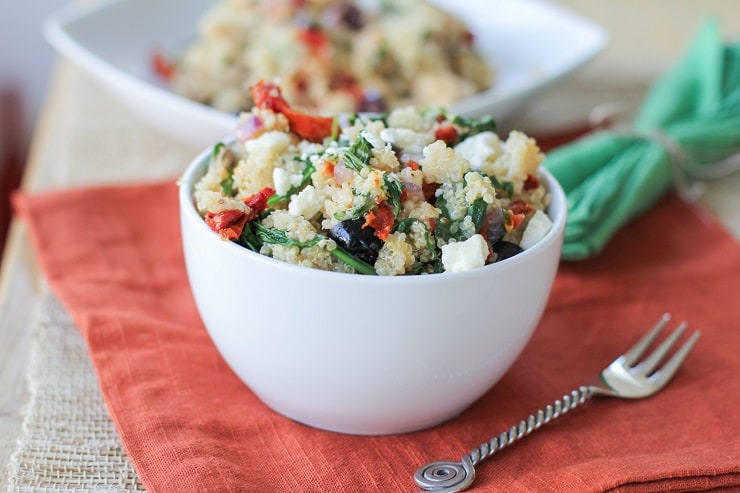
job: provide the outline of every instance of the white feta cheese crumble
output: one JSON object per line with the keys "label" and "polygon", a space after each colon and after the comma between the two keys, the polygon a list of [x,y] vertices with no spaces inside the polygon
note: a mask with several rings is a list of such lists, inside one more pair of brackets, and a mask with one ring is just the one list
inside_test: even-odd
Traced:
{"label": "white feta cheese crumble", "polygon": [[272,176],[275,190],[278,195],[285,195],[289,190],[291,185],[290,178],[290,174],[283,168],[274,168]]}
{"label": "white feta cheese crumble", "polygon": [[522,236],[520,246],[525,250],[533,246],[541,240],[550,230],[552,226],[552,222],[548,216],[541,210],[537,210],[531,218]]}
{"label": "white feta cheese crumble", "polygon": [[287,194],[291,187],[300,185],[303,179],[302,174],[292,174],[284,168],[277,167],[273,171],[273,175],[274,189],[278,195],[283,195]]}
{"label": "white feta cheese crumble", "polygon": [[407,128],[386,128],[380,131],[380,138],[384,141],[397,146],[408,152],[415,153],[422,152],[425,146],[433,142],[433,136],[428,133],[419,133]]}
{"label": "white feta cheese crumble", "polygon": [[477,134],[466,139],[455,147],[454,150],[460,154],[469,161],[472,169],[482,171],[490,174],[490,166],[502,153],[500,140],[498,136],[492,132],[488,131]]}
{"label": "white feta cheese crumble", "polygon": [[466,240],[461,242],[455,242],[442,246],[441,250],[442,252],[441,259],[446,272],[458,272],[478,268],[484,266],[489,253],[488,245],[485,239],[479,234],[475,234]]}
{"label": "white feta cheese crumble", "polygon": [[360,134],[361,137],[365,138],[368,142],[375,149],[383,149],[387,145],[386,141],[379,136],[364,129]]}
{"label": "white feta cheese crumble", "polygon": [[272,131],[262,134],[257,138],[246,141],[244,145],[246,150],[250,153],[259,152],[259,151],[266,152],[271,154],[278,155],[286,151],[290,144],[290,137],[287,133],[278,131]]}
{"label": "white feta cheese crumble", "polygon": [[291,198],[288,208],[288,213],[295,217],[302,216],[308,219],[313,218],[321,209],[324,203],[325,198],[322,193],[317,190],[314,186],[308,185],[299,193]]}

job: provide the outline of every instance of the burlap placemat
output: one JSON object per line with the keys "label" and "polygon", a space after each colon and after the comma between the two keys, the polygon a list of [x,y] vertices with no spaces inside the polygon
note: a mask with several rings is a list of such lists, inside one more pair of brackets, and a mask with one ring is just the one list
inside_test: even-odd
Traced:
{"label": "burlap placemat", "polygon": [[30,399],[25,410],[22,432],[9,462],[7,493],[76,493],[95,492],[146,493],[126,455],[99,391],[97,380],[88,356],[85,343],[67,313],[55,297],[47,292],[42,299],[33,338],[31,359],[28,372]]}

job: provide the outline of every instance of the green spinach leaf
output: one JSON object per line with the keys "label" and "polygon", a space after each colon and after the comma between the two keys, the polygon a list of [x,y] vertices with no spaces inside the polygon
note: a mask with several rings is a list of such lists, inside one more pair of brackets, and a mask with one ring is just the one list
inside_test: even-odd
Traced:
{"label": "green spinach leaf", "polygon": [[343,154],[345,168],[346,167],[359,173],[362,169],[367,167],[372,156],[372,146],[364,137],[360,136]]}
{"label": "green spinach leaf", "polygon": [[269,244],[276,244],[284,246],[295,246],[301,248],[306,248],[314,246],[320,242],[325,237],[318,235],[308,242],[300,242],[289,237],[288,237],[286,232],[278,229],[271,229],[259,223],[254,223],[253,225],[256,237],[264,243]]}
{"label": "green spinach leaf", "polygon": [[358,273],[369,275],[378,275],[373,266],[351,254],[342,248],[338,246],[330,252],[334,257],[352,267]]}

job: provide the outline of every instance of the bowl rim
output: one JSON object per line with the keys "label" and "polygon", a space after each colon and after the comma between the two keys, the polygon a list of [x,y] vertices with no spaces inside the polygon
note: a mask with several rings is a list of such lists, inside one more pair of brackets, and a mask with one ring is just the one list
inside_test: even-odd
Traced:
{"label": "bowl rim", "polygon": [[[531,257],[538,255],[540,251],[550,247],[553,242],[560,242],[562,248],[562,234],[565,228],[567,216],[567,204],[564,190],[552,173],[543,166],[539,167],[539,173],[545,177],[546,187],[552,198],[549,210],[553,203],[558,205],[558,215],[554,218],[548,213],[553,224],[548,233],[533,246],[514,256],[503,261],[464,271],[422,275],[376,276],[330,271],[294,264],[252,251],[231,241],[221,240],[217,233],[210,229],[196,209],[193,194],[195,184],[205,173],[212,153],[213,145],[199,153],[190,163],[178,181],[178,197],[182,227],[185,228],[185,222],[196,222],[197,233],[208,234],[219,240],[217,244],[233,255],[242,256],[249,262],[259,262],[267,267],[300,275],[311,275],[320,278],[327,276],[327,280],[354,280],[361,282],[380,284],[417,283],[439,282],[444,279],[453,277],[459,279],[466,277],[474,277],[492,275],[497,272],[513,269]],[[237,139],[233,136],[214,144],[234,145]]]}

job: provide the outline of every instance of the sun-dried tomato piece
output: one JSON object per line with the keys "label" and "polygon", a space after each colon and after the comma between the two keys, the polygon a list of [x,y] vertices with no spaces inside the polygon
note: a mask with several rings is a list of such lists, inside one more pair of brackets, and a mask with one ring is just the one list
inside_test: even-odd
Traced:
{"label": "sun-dried tomato piece", "polygon": [[330,117],[316,116],[293,110],[287,102],[283,99],[280,88],[277,84],[267,83],[260,81],[250,87],[250,91],[255,104],[259,108],[272,110],[274,112],[283,114],[289,122],[290,130],[303,139],[313,142],[320,142],[326,137],[331,135],[334,124],[334,119]]}
{"label": "sun-dried tomato piece", "polygon": [[441,124],[435,131],[435,140],[441,140],[449,146],[453,145],[458,140],[459,134],[457,129],[453,126],[449,124]]}
{"label": "sun-dried tomato piece", "polygon": [[233,240],[239,238],[248,219],[246,212],[235,209],[230,209],[218,213],[208,212],[205,216],[205,221],[212,230],[220,234],[221,237],[226,240]]}
{"label": "sun-dried tomato piece", "polygon": [[525,214],[521,213],[510,213],[506,215],[505,225],[504,223],[505,231],[508,233],[516,229],[521,225],[525,218]]}
{"label": "sun-dried tomato piece", "polygon": [[363,228],[370,226],[375,230],[375,235],[380,239],[384,241],[386,240],[392,231],[394,224],[394,219],[393,211],[384,201],[374,209],[368,212],[365,218],[365,223],[363,224]]}
{"label": "sun-dried tomato piece", "polygon": [[536,177],[530,174],[528,174],[523,184],[523,188],[526,190],[530,190],[538,188],[540,185],[539,179]]}
{"label": "sun-dried tomato piece", "polygon": [[440,186],[438,183],[423,183],[422,188],[425,199],[428,202],[433,203],[435,196],[436,192]]}
{"label": "sun-dried tomato piece", "polygon": [[167,59],[163,53],[157,50],[152,53],[151,58],[151,63],[152,69],[156,75],[169,82],[174,76],[176,71],[176,67],[171,61]]}
{"label": "sun-dried tomato piece", "polygon": [[534,206],[521,200],[518,200],[513,202],[507,207],[512,213],[517,214],[523,214],[525,215],[535,210]]}
{"label": "sun-dried tomato piece", "polygon": [[318,53],[324,51],[328,48],[329,41],[325,33],[317,27],[312,26],[298,30],[298,39],[308,48]]}
{"label": "sun-dried tomato piece", "polygon": [[267,208],[267,203],[270,197],[275,194],[275,190],[269,187],[266,187],[258,192],[246,198],[243,202],[250,207],[251,211],[249,215],[249,220],[252,220]]}

